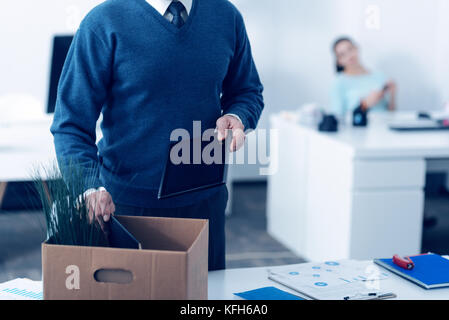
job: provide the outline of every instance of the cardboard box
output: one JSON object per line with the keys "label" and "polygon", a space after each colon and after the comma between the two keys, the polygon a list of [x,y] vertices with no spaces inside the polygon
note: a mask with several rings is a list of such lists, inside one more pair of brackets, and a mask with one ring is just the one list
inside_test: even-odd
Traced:
{"label": "cardboard box", "polygon": [[180,300],[184,299],[193,300],[208,299],[208,238],[209,228],[207,220],[159,218],[147,217],[133,217],[117,216],[118,220],[142,243],[142,250],[121,249],[93,247],[82,247],[42,244],[42,253],[44,296],[45,300],[89,299],[163,300],[167,299]]}

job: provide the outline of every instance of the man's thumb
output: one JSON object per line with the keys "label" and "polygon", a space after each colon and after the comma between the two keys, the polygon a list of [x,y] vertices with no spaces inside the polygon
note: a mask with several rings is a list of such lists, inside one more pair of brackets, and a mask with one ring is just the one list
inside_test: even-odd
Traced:
{"label": "man's thumb", "polygon": [[218,136],[218,140],[221,141],[225,140],[227,136],[228,122],[227,120],[222,118],[217,121],[217,128]]}

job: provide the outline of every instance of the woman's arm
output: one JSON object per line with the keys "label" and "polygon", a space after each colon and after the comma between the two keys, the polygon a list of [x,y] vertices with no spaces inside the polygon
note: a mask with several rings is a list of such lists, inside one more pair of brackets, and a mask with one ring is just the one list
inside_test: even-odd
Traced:
{"label": "woman's arm", "polygon": [[396,103],[397,87],[396,83],[393,81],[389,81],[387,84],[387,92],[389,93],[390,97],[388,105],[388,110],[391,111],[395,111],[396,109]]}

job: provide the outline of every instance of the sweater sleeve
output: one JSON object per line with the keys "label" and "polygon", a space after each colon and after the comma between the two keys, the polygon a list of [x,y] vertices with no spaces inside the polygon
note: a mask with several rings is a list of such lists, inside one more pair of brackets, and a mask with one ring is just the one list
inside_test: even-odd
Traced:
{"label": "sweater sleeve", "polygon": [[236,46],[235,51],[229,67],[227,75],[223,83],[223,89],[221,101],[224,114],[236,114],[241,120],[246,130],[251,129],[255,129],[264,107],[264,103],[262,94],[263,88],[252,55],[250,43],[247,34],[243,19],[239,13],[237,17]]}
{"label": "sweater sleeve", "polygon": [[102,186],[99,176],[99,166],[98,151],[96,143],[96,124],[107,96],[111,73],[111,51],[106,43],[91,30],[82,24],[74,38],[65,63],[60,79],[53,123],[50,130],[54,137],[54,144],[60,169],[65,182],[70,181],[68,168],[73,165],[80,167],[83,173],[85,189],[96,188]]}

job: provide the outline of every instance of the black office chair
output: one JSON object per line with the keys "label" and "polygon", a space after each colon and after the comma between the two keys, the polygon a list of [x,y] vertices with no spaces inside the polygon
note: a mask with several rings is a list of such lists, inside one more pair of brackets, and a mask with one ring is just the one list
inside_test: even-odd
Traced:
{"label": "black office chair", "polygon": [[[426,198],[438,196],[436,197],[449,197],[449,193],[446,187],[446,174],[441,172],[436,173],[428,173],[426,177],[426,181],[425,194]],[[438,217],[427,211],[427,207],[424,213],[424,219],[423,224],[426,229],[431,229],[438,225]]]}

